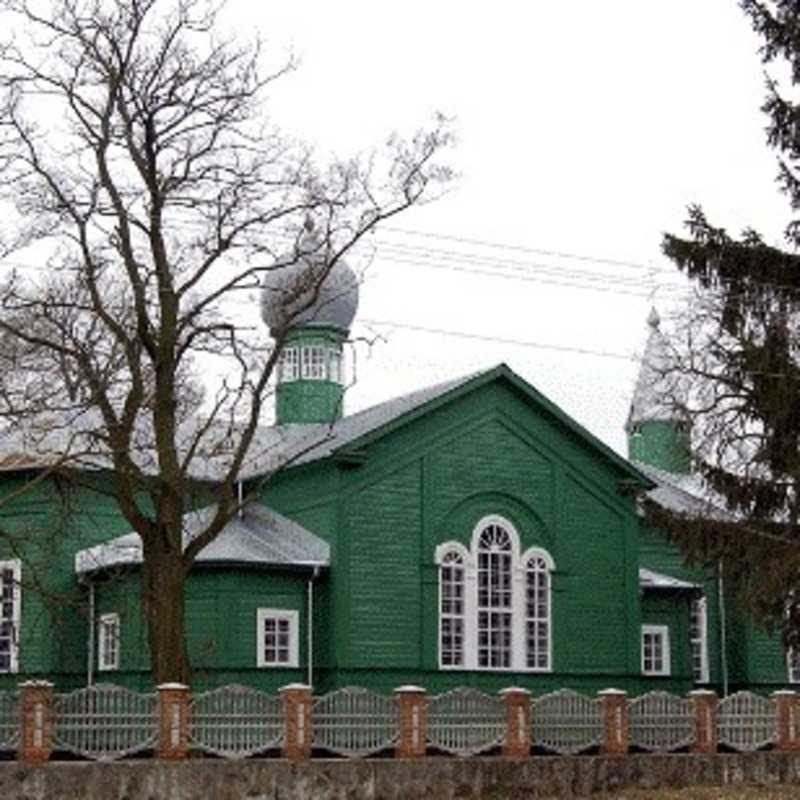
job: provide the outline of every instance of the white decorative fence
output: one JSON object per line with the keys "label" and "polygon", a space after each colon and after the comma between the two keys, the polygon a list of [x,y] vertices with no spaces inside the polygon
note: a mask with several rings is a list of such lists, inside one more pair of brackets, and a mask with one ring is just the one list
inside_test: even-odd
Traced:
{"label": "white decorative fence", "polygon": [[629,705],[629,736],[631,745],[650,751],[666,752],[685,747],[693,742],[695,734],[695,715],[692,701],[661,691],[652,691],[632,700]]}
{"label": "white decorative fence", "polygon": [[230,758],[242,758],[280,747],[283,738],[284,726],[283,704],[280,698],[249,687],[237,685],[229,685],[195,696],[191,706],[189,733],[189,741],[199,749],[212,754]]}
{"label": "white decorative fence", "polygon": [[118,686],[103,684],[53,696],[52,683],[32,681],[21,685],[19,692],[0,692],[0,751],[16,750],[18,759],[28,763],[42,763],[61,750],[97,761],[115,759],[148,750],[165,759],[186,759],[192,750],[232,759],[270,753],[296,760],[310,759],[313,749],[349,758],[382,754],[414,759],[434,750],[462,757],[500,749],[506,757],[525,758],[540,749],[567,756],[598,748],[603,755],[623,756],[632,748],[663,753],[690,747],[694,752],[714,753],[718,746],[745,752],[770,747],[786,751],[800,751],[800,695],[790,691],[778,692],[770,698],[743,691],[719,701],[712,691],[695,691],[689,700],[657,690],[629,700],[620,690],[601,691],[596,699],[567,689],[532,698],[525,689],[507,689],[498,696],[463,687],[430,697],[419,687],[403,686],[390,696],[359,687],[348,687],[314,698],[309,687],[296,683],[282,688],[278,697],[245,686],[231,685],[192,696],[188,687],[175,684],[160,685],[158,695],[137,693]]}
{"label": "white decorative fence", "polygon": [[0,750],[15,750],[19,739],[19,712],[18,707],[19,699],[17,691],[0,692]]}
{"label": "white decorative fence", "polygon": [[746,691],[741,691],[727,697],[719,702],[718,722],[719,742],[738,751],[753,751],[771,744],[776,740],[777,734],[775,701]]}
{"label": "white decorative fence", "polygon": [[506,728],[505,705],[501,698],[491,696],[470,688],[460,688],[433,697],[429,700],[427,725],[429,744],[448,753],[461,756],[473,755],[502,744]]}
{"label": "white decorative fence", "polygon": [[399,724],[397,704],[395,698],[378,694],[361,687],[346,687],[318,698],[314,703],[312,713],[314,737],[314,745],[345,757],[359,757],[376,753],[393,746],[399,735]]}
{"label": "white decorative fence", "polygon": [[603,727],[598,699],[588,697],[571,690],[559,690],[531,700],[531,738],[535,745],[559,754],[575,754],[599,745],[602,739]]}
{"label": "white decorative fence", "polygon": [[155,694],[140,694],[118,686],[106,684],[100,684],[65,694],[57,695],[53,704],[54,720],[52,738],[54,746],[91,759],[110,760],[151,748],[156,744],[158,724],[157,703]]}

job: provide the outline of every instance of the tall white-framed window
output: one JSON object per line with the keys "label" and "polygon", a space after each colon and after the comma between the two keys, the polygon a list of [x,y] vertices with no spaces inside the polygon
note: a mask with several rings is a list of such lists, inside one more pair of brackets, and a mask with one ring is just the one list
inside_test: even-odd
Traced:
{"label": "tall white-framed window", "polygon": [[465,554],[459,550],[451,549],[442,555],[440,566],[440,658],[443,666],[452,667],[463,666],[465,657],[464,645],[465,623]]}
{"label": "tall white-framed window", "polygon": [[789,648],[786,653],[787,659],[787,672],[788,682],[794,684],[800,683],[800,651],[796,648]]}
{"label": "tall white-framed window", "polygon": [[690,606],[689,631],[693,673],[694,683],[707,683],[709,679],[707,632],[708,628],[707,598],[702,596],[692,599]]}
{"label": "tall white-framed window", "polygon": [[118,670],[120,666],[120,656],[121,634],[120,617],[118,613],[113,612],[99,615],[97,623],[98,659],[98,671],[111,671]]}
{"label": "tall white-framed window", "polygon": [[446,542],[436,547],[435,560],[439,567],[439,665],[441,669],[501,670],[544,672],[552,670],[552,573],[556,565],[546,550],[531,548],[521,555],[518,532],[508,519],[493,515],[482,518],[473,531],[470,549],[457,542]]}
{"label": "tall white-framed window", "polygon": [[258,608],[257,613],[257,667],[299,667],[299,612],[291,610],[264,608]]}
{"label": "tall white-framed window", "polygon": [[551,632],[552,625],[551,614],[551,579],[552,563],[545,551],[529,552],[524,565],[526,577],[526,656],[528,669],[550,670],[552,645]]}
{"label": "tall white-framed window", "polygon": [[21,616],[21,563],[19,559],[0,561],[0,673],[16,673],[19,669],[19,640]]}
{"label": "tall white-framed window", "polygon": [[641,658],[642,674],[650,676],[669,676],[671,672],[669,629],[667,625],[643,625],[641,631]]}
{"label": "tall white-framed window", "polygon": [[299,363],[299,351],[297,347],[285,347],[281,354],[280,363],[280,378],[281,382],[290,382],[298,380],[300,376]]}
{"label": "tall white-framed window", "polygon": [[302,378],[312,380],[325,380],[326,376],[326,348],[314,345],[315,346],[304,346],[301,351],[302,359]]}
{"label": "tall white-framed window", "polygon": [[337,349],[332,348],[328,350],[328,377],[330,381],[337,383],[343,383],[343,368],[342,353]]}

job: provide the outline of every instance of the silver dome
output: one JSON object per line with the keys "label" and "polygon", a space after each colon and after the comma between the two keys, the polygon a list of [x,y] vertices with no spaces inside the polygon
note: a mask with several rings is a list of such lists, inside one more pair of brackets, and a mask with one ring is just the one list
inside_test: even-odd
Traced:
{"label": "silver dome", "polygon": [[359,292],[358,278],[353,270],[342,259],[338,260],[325,278],[312,305],[301,311],[312,299],[326,267],[325,245],[313,231],[307,230],[300,238],[296,251],[278,259],[275,267],[266,272],[261,289],[261,317],[274,333],[287,326],[292,327],[303,326],[332,327],[345,331],[349,330],[357,311]]}

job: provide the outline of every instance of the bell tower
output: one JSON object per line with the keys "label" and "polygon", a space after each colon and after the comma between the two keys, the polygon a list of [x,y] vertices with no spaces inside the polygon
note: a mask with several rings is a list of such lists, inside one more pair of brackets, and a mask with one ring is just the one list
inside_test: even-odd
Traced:
{"label": "bell tower", "polygon": [[691,473],[691,429],[688,417],[682,409],[685,405],[686,397],[685,385],[680,376],[671,373],[669,369],[670,361],[669,344],[660,327],[660,318],[654,307],[646,320],[650,330],[625,428],[628,438],[628,459],[669,472],[683,474]]}
{"label": "bell tower", "polygon": [[308,220],[293,252],[277,260],[275,266],[267,272],[262,284],[261,303],[262,317],[273,335],[285,330],[284,344],[277,370],[276,405],[276,421],[277,425],[294,424],[331,423],[342,416],[344,388],[343,347],[357,310],[359,289],[356,273],[340,258],[331,266],[330,245],[315,234],[313,223]]}

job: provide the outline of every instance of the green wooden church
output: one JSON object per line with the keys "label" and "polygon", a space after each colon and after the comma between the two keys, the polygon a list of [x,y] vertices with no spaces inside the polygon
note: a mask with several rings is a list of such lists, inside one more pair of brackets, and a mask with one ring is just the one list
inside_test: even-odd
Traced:
{"label": "green wooden church", "polygon": [[[461,685],[492,691],[516,684],[538,693],[564,687],[590,692],[614,686],[635,694],[656,688],[683,693],[698,685],[726,692],[745,687],[769,691],[800,679],[800,664],[790,664],[779,643],[758,629],[729,599],[720,569],[688,570],[674,547],[643,523],[642,498],[679,510],[714,514],[690,471],[688,428],[660,403],[657,364],[665,346],[656,315],[651,316],[649,338],[627,425],[630,461],[620,457],[504,364],[412,393],[344,416],[342,350],[357,309],[358,287],[352,271],[342,262],[331,273],[314,306],[296,318],[282,356],[276,388],[276,423],[260,431],[259,450],[241,476],[244,491],[255,497],[201,553],[188,579],[187,606],[189,644],[197,687],[237,682],[271,691],[292,681],[309,682],[320,692],[354,684],[384,691],[413,682],[433,693]],[[104,481],[102,469],[86,476],[78,492],[54,479],[40,480],[42,462],[8,445],[0,462],[0,531],[0,687],[45,676],[64,689],[103,680],[143,689],[152,686],[139,598],[140,540],[129,532],[111,500],[91,487]],[[281,290],[293,276],[283,269],[263,285],[262,318],[274,329],[282,320]],[[206,505],[186,516],[186,536],[202,524],[213,507]],[[260,489],[260,477],[280,464],[287,465]]]}

